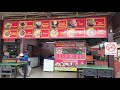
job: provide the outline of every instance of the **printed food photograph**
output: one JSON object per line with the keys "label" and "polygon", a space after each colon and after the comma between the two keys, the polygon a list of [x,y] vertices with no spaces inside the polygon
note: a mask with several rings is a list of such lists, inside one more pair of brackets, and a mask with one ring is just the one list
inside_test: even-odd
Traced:
{"label": "printed food photograph", "polygon": [[90,37],[92,37],[96,35],[96,30],[93,28],[88,28],[86,31],[86,35]]}
{"label": "printed food photograph", "polygon": [[94,19],[92,18],[90,19],[88,19],[87,24],[88,27],[92,27],[96,25],[96,23]]}
{"label": "printed food photograph", "polygon": [[19,33],[19,37],[24,37],[26,33],[25,30],[20,30]]}
{"label": "printed food photograph", "polygon": [[60,21],[55,20],[51,22],[51,27],[54,28],[58,28],[59,22]]}
{"label": "printed food photograph", "polygon": [[11,33],[11,31],[9,30],[5,30],[4,33],[4,37],[6,38],[10,37]]}
{"label": "printed food photograph", "polygon": [[21,29],[25,29],[27,25],[26,22],[22,21],[24,22],[20,22],[19,26]]}
{"label": "printed food photograph", "polygon": [[56,62],[55,65],[55,67],[60,67],[61,66],[60,63]]}
{"label": "printed food photograph", "polygon": [[12,24],[10,23],[6,23],[4,26],[5,29],[10,29],[12,26]]}
{"label": "printed food photograph", "polygon": [[40,37],[41,35],[41,31],[38,29],[37,28],[34,32],[34,36],[36,37]]}
{"label": "printed food photograph", "polygon": [[76,36],[76,32],[75,29],[68,29],[67,34],[68,37],[75,37]]}
{"label": "printed food photograph", "polygon": [[68,21],[68,26],[71,28],[73,28],[77,27],[78,23],[76,19],[72,19],[69,23]]}
{"label": "printed food photograph", "polygon": [[57,37],[58,35],[58,30],[54,29],[53,28],[50,32],[50,36],[53,37]]}
{"label": "printed food photograph", "polygon": [[40,21],[36,21],[35,23],[35,27],[36,29],[40,29],[42,26],[42,22]]}
{"label": "printed food photograph", "polygon": [[56,54],[62,54],[62,47],[58,47],[57,49],[56,47]]}
{"label": "printed food photograph", "polygon": [[65,67],[65,63],[61,62],[60,65],[61,67]]}

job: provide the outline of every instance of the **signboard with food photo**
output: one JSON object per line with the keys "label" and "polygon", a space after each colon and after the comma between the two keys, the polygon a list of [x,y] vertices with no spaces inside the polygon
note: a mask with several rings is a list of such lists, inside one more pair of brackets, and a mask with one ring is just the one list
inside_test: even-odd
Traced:
{"label": "signboard with food photo", "polygon": [[71,19],[67,19],[68,27],[69,28],[85,28],[85,18],[75,18]]}
{"label": "signboard with food photo", "polygon": [[69,28],[67,31],[67,38],[85,38],[85,28],[78,28],[72,29],[74,28]]}
{"label": "signboard with food photo", "polygon": [[51,20],[50,23],[51,28],[64,29],[68,28],[67,27],[67,20],[65,19],[61,19],[59,20]]}
{"label": "signboard with food photo", "polygon": [[35,20],[34,27],[35,25],[35,29],[49,29],[50,27],[50,20]]}
{"label": "signboard with food photo", "polygon": [[86,38],[107,38],[107,32],[106,21],[106,17],[97,17],[95,18],[86,18]]}
{"label": "signboard with food photo", "polygon": [[49,37],[50,33],[50,30],[48,29],[41,29],[41,38],[49,38],[50,36]]}
{"label": "signboard with food photo", "polygon": [[3,38],[59,38],[57,39],[62,38],[107,38],[107,22],[106,17],[91,17],[89,18],[76,18],[62,19],[44,20],[37,20],[17,21],[4,21],[3,28]]}
{"label": "signboard with food photo", "polygon": [[3,25],[3,29],[2,38],[17,38],[18,34],[18,21],[5,21]]}
{"label": "signboard with food photo", "polygon": [[33,34],[34,26],[34,21],[19,21],[18,37],[21,38],[33,38],[34,32]]}

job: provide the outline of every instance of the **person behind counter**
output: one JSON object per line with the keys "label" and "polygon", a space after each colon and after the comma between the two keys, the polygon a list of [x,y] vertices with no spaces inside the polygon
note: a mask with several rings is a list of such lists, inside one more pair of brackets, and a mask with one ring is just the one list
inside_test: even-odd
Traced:
{"label": "person behind counter", "polygon": [[[22,53],[21,52],[18,58],[18,62],[28,62],[28,59],[26,59],[24,58],[24,54]],[[31,67],[29,65],[29,63],[28,63],[27,68],[27,76],[29,77],[31,71]],[[24,68],[20,67],[18,70],[23,77],[24,75],[23,70],[22,69]]]}

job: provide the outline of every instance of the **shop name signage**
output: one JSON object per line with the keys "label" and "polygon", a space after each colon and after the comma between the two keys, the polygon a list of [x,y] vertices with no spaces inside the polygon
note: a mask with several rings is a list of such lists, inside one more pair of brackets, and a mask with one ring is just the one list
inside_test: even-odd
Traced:
{"label": "shop name signage", "polygon": [[58,47],[76,47],[76,44],[74,43],[56,43],[55,46]]}

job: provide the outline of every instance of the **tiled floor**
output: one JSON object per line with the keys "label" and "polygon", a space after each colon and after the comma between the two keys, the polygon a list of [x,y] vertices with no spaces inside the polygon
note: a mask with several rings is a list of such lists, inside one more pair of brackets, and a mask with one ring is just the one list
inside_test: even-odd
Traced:
{"label": "tiled floor", "polygon": [[[27,78],[76,78],[77,76],[78,75],[74,72],[55,72],[57,71],[53,72],[44,72],[42,68],[39,67],[35,68],[32,69],[30,77]],[[18,78],[22,78],[19,74]]]}

